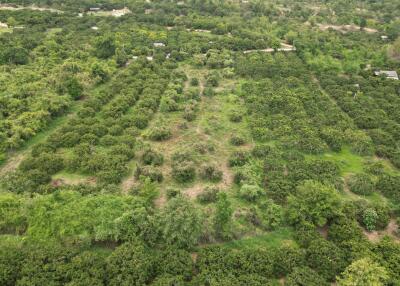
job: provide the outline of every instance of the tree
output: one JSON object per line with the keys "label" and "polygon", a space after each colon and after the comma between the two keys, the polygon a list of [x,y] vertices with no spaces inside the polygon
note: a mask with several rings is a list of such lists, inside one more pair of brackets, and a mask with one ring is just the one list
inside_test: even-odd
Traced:
{"label": "tree", "polygon": [[105,36],[98,38],[95,43],[96,55],[97,57],[101,58],[106,59],[114,55],[116,50],[115,40],[113,36],[109,35],[105,35]]}
{"label": "tree", "polygon": [[218,199],[216,205],[216,211],[214,217],[214,226],[215,232],[217,236],[223,239],[228,238],[230,235],[232,219],[233,209],[229,200],[228,199],[227,195],[225,192],[221,192],[217,195]]}
{"label": "tree", "polygon": [[125,243],[114,250],[112,254],[108,257],[107,262],[108,285],[113,286],[139,286],[148,284],[154,276],[155,270],[155,258],[150,249],[137,242],[132,243]]}
{"label": "tree", "polygon": [[191,248],[198,242],[202,229],[202,219],[200,211],[187,199],[181,196],[179,196],[170,200],[161,212],[159,216],[159,222],[160,230],[162,234],[164,242],[169,245],[173,245],[179,248]]}
{"label": "tree", "polygon": [[315,270],[323,277],[328,280],[333,280],[337,274],[344,270],[345,264],[344,255],[343,251],[339,248],[333,243],[325,240],[321,238],[311,242],[306,254],[306,261],[308,262],[308,266]]}
{"label": "tree", "polygon": [[327,186],[315,181],[306,181],[303,185],[299,186],[297,192],[288,196],[288,218],[290,223],[297,224],[304,222],[310,222],[317,226],[322,226],[326,224],[328,219],[333,217],[339,211],[340,205],[340,201],[336,190],[332,187]]}
{"label": "tree", "polygon": [[286,280],[285,285],[288,286],[301,286],[305,285],[310,286],[329,286],[330,284],[322,277],[316,272],[308,267],[299,267],[294,269],[292,273],[289,274]]}
{"label": "tree", "polygon": [[337,278],[337,285],[340,286],[384,286],[389,277],[387,272],[385,268],[376,263],[369,258],[362,258],[354,262],[345,269],[341,276]]}

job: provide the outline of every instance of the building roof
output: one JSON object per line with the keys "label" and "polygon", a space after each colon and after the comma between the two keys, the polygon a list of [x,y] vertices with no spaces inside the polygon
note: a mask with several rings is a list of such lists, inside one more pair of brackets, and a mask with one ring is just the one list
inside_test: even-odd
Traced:
{"label": "building roof", "polygon": [[398,75],[396,71],[376,71],[373,73],[377,76],[381,75],[385,75],[387,78],[399,80],[399,79]]}
{"label": "building roof", "polygon": [[160,42],[156,42],[152,44],[155,46],[153,47],[164,47],[165,45],[165,44]]}

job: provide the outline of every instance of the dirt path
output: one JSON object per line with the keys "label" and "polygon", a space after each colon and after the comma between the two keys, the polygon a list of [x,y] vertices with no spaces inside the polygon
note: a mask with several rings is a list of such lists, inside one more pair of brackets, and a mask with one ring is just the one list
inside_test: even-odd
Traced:
{"label": "dirt path", "polygon": [[123,195],[124,194],[128,194],[131,189],[135,186],[136,181],[133,175],[131,175],[124,180],[123,179],[121,186]]}
{"label": "dirt path", "polygon": [[9,158],[6,162],[0,169],[0,178],[4,176],[9,172],[11,172],[17,169],[19,165],[23,160],[27,154],[29,152],[27,151],[23,151],[25,152],[21,152],[17,153]]}
{"label": "dirt path", "polygon": [[363,231],[366,237],[372,242],[377,242],[382,238],[385,236],[389,236],[393,238],[400,243],[400,239],[396,234],[399,228],[396,219],[392,218],[389,222],[388,226],[384,230],[380,231],[375,231],[369,232],[365,230]]}

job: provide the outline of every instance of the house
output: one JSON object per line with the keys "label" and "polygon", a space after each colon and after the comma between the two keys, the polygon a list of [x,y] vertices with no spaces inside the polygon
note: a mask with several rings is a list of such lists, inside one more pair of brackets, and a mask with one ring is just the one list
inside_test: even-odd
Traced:
{"label": "house", "polygon": [[9,24],[5,23],[0,22],[0,28],[8,28],[8,25]]}
{"label": "house", "polygon": [[153,61],[153,57],[152,56],[148,56],[145,58],[149,61]]}
{"label": "house", "polygon": [[97,12],[101,10],[101,8],[97,7],[93,7],[89,8],[89,11],[96,12]]}
{"label": "house", "polygon": [[157,47],[165,47],[165,44],[160,42],[156,42],[152,44],[154,45],[152,46]]}
{"label": "house", "polygon": [[100,29],[96,26],[91,27],[92,30],[96,30]]}
{"label": "house", "polygon": [[388,40],[388,36],[384,35],[383,36],[382,34],[381,39],[385,41]]}
{"label": "house", "polygon": [[392,79],[399,80],[399,79],[398,75],[396,71],[376,71],[374,72],[375,76],[378,76],[382,75],[386,76],[386,78]]}

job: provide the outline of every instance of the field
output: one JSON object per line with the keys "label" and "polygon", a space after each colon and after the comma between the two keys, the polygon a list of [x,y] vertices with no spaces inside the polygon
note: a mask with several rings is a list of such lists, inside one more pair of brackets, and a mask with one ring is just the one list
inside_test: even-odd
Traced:
{"label": "field", "polygon": [[[44,4],[33,0],[21,4],[8,2],[0,7],[0,39],[0,270],[0,285],[193,285],[308,285],[377,285],[398,285],[400,279],[400,81],[389,77],[400,72],[400,23],[396,13],[400,8],[395,0],[380,2],[306,1],[303,6],[294,1],[121,1],[85,2],[50,0]],[[390,71],[377,77],[374,71]]]}

